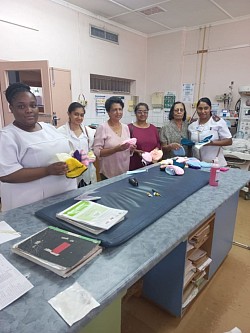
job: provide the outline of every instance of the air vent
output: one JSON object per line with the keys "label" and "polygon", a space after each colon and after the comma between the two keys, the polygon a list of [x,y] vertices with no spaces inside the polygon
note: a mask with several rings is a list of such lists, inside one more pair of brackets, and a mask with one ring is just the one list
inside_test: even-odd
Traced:
{"label": "air vent", "polygon": [[115,77],[105,76],[93,74],[90,74],[90,88],[92,92],[97,92],[95,91],[106,93],[117,93],[130,94],[131,88],[131,84],[135,81],[133,80]]}
{"label": "air vent", "polygon": [[163,12],[165,11],[161,8],[157,6],[153,6],[153,7],[148,8],[144,10],[141,10],[140,12],[145,15],[148,16],[156,14],[162,12]]}
{"label": "air vent", "polygon": [[118,44],[119,42],[119,35],[117,34],[106,30],[95,26],[90,25],[90,36],[96,38],[101,39],[106,41],[111,42]]}

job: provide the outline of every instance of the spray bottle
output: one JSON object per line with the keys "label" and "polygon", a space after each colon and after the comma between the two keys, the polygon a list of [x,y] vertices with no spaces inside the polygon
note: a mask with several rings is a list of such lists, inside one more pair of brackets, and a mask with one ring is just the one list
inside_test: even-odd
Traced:
{"label": "spray bottle", "polygon": [[214,160],[214,164],[213,162],[210,172],[210,174],[209,185],[214,186],[218,186],[219,180],[220,167],[218,162],[218,158],[217,156]]}

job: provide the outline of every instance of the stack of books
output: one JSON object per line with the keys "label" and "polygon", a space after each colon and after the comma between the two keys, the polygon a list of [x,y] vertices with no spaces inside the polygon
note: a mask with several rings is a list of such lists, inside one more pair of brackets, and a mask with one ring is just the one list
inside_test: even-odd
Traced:
{"label": "stack of books", "polygon": [[196,271],[196,267],[192,264],[191,260],[187,259],[185,263],[185,267],[184,284],[184,288],[186,288],[186,287],[193,279],[195,275],[197,270]]}
{"label": "stack of books", "polygon": [[207,253],[205,250],[201,249],[196,249],[196,251],[192,253],[189,257],[189,259],[195,267],[197,271],[202,272],[200,271],[204,271],[207,266],[211,263],[212,259],[208,257]]}
{"label": "stack of books", "polygon": [[189,240],[189,244],[190,242],[195,248],[199,248],[209,237],[210,231],[210,224],[207,224],[207,225],[198,230]]}
{"label": "stack of books", "polygon": [[119,209],[112,208],[90,201],[80,201],[75,204],[64,210],[56,214],[56,217],[87,231],[96,235],[100,234],[102,232],[109,229],[115,225],[123,220],[128,211]]}
{"label": "stack of books", "polygon": [[14,245],[12,249],[13,252],[33,262],[46,268],[63,277],[68,277],[92,259],[103,250],[100,245],[100,241],[69,232],[55,227],[50,226]]}
{"label": "stack of books", "polygon": [[206,223],[192,234],[189,238],[187,244],[186,254],[185,271],[183,287],[183,301],[182,308],[185,309],[196,296],[205,284],[209,265],[212,261],[207,252],[210,243],[212,231],[212,227],[211,223]]}

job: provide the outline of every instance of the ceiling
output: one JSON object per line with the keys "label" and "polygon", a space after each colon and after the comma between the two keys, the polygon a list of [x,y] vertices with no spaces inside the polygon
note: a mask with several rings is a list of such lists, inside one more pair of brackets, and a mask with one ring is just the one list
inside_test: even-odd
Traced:
{"label": "ceiling", "polygon": [[155,0],[73,0],[62,1],[56,1],[78,10],[91,15],[90,12],[97,18],[116,25],[122,26],[128,29],[144,35],[154,35],[186,29],[193,29],[199,27],[218,24],[235,21],[250,17],[250,0],[167,0],[163,1]]}

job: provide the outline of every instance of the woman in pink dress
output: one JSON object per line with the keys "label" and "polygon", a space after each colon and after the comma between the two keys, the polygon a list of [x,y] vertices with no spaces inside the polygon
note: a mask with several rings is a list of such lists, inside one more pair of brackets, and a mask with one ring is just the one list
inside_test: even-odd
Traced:
{"label": "woman in pink dress", "polygon": [[136,122],[129,124],[130,136],[137,139],[136,148],[133,155],[130,159],[130,164],[129,169],[134,170],[143,167],[144,165],[142,162],[142,153],[146,152],[150,152],[156,148],[160,149],[161,147],[158,130],[155,126],[147,122],[148,115],[149,109],[148,105],[145,103],[140,103],[136,105],[134,112],[136,116]]}
{"label": "woman in pink dress", "polygon": [[99,159],[100,173],[101,180],[113,177],[124,173],[129,170],[130,154],[134,151],[135,146],[123,142],[130,138],[130,135],[128,126],[120,122],[123,115],[123,111],[124,105],[123,101],[117,97],[111,97],[105,101],[105,106],[106,110],[109,116],[109,120],[98,127],[96,131],[93,148],[95,155]]}

